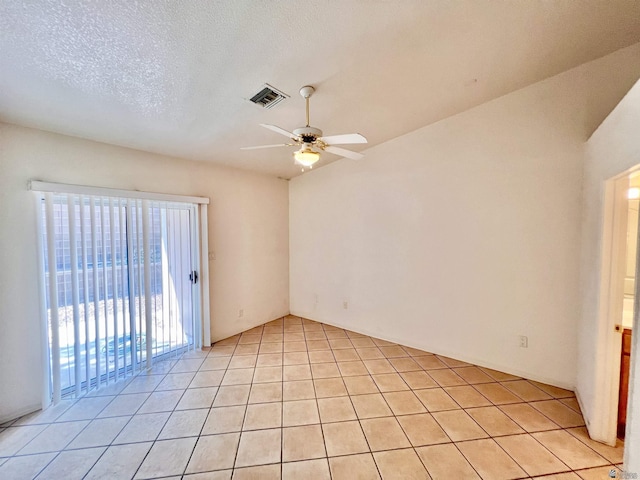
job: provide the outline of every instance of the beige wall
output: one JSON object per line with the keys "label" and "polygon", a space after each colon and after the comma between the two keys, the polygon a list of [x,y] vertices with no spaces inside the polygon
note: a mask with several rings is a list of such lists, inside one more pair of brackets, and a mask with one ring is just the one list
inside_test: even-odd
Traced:
{"label": "beige wall", "polygon": [[[583,158],[586,138],[640,75],[640,45],[636,45],[365,151],[367,157],[360,162],[343,160],[290,181],[290,300],[292,313],[572,389],[576,385],[577,332],[580,312],[579,267]],[[530,348],[519,348],[518,335],[527,335]]]}
{"label": "beige wall", "polygon": [[[262,175],[156,155],[0,123],[0,422],[40,407],[41,363],[40,328],[37,291],[36,239],[33,194],[27,191],[27,180],[36,179],[46,181],[209,197],[209,250],[215,252],[215,260],[210,262],[211,326],[213,340],[220,339],[288,313],[288,186],[286,181]],[[243,319],[237,318],[240,307],[244,310]]]}

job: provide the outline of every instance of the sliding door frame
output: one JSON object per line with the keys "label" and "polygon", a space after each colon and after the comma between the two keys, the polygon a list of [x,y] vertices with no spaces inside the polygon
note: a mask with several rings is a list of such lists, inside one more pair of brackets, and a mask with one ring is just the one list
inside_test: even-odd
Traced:
{"label": "sliding door frame", "polygon": [[[57,194],[73,194],[81,196],[120,198],[139,200],[148,207],[150,201],[192,204],[189,210],[191,238],[191,262],[199,277],[197,282],[191,284],[192,295],[197,295],[193,304],[193,313],[197,328],[194,332],[194,346],[211,345],[208,257],[208,236],[207,207],[210,200],[205,197],[177,195],[161,193],[134,191],[106,188],[45,182],[33,180],[29,182],[28,189],[35,193],[34,197],[37,207],[35,211],[38,231],[37,252],[39,274],[38,287],[40,300],[41,328],[41,342],[43,355],[42,404],[44,409],[52,402],[52,391],[50,381],[50,355],[48,318],[46,300],[45,268],[43,254],[43,234],[45,226],[41,215],[42,201],[46,195]],[[146,368],[152,365],[152,356],[147,352]],[[147,317],[150,315],[150,305],[146,306]],[[151,349],[151,342],[147,342],[147,349]],[[150,297],[145,295],[146,301],[150,303]],[[60,399],[55,397],[54,404]]]}

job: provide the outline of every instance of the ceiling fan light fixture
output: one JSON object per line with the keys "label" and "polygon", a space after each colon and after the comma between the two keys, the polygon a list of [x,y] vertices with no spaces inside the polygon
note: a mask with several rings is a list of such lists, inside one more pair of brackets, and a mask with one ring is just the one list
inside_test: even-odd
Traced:
{"label": "ceiling fan light fixture", "polygon": [[305,145],[301,149],[294,152],[294,156],[296,163],[304,167],[310,167],[318,161],[320,157],[320,154],[309,147]]}

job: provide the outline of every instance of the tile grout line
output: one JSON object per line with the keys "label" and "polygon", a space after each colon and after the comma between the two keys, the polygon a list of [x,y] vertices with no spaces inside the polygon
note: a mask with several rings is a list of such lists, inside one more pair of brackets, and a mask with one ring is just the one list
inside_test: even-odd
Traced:
{"label": "tile grout line", "polygon": [[281,435],[280,458],[280,474],[281,480],[283,476],[284,462],[284,365],[284,358],[285,354],[284,349],[285,342],[284,331],[284,327],[285,319],[286,318],[282,317],[283,329],[282,334],[283,338],[282,347],[282,354],[281,377],[281,400],[280,404],[281,416]]}
{"label": "tile grout line", "polygon": [[[158,440],[158,438],[162,431],[166,426],[171,416],[175,410],[175,405],[172,411],[171,410],[165,421],[160,429],[156,435],[154,440],[151,440],[151,445],[142,459],[135,470],[131,478],[135,478],[141,467],[144,463],[153,449]],[[176,358],[176,364],[173,365],[165,375],[165,379],[170,373],[178,362],[179,362],[183,355]],[[162,382],[160,382],[153,391],[152,393],[156,392],[158,387]],[[183,393],[180,398],[184,395],[184,391]],[[142,408],[142,404],[141,406],[138,408]],[[179,401],[177,401],[176,406]],[[186,387],[185,390],[186,393]]]}
{"label": "tile grout line", "polygon": [[[378,462],[376,462],[371,446],[362,426],[361,419],[351,397],[347,389],[347,391],[349,400],[354,411],[358,425],[367,445],[368,450],[369,448],[369,453],[373,461],[379,476],[379,478],[383,478],[378,465]],[[368,376],[377,389],[379,394],[382,396],[383,400],[391,412],[392,413],[394,412],[390,407],[381,393],[379,388],[377,384],[373,378],[369,369],[367,368],[369,374]],[[362,359],[356,348],[356,354]],[[352,344],[350,337],[349,340]]]}
{"label": "tile grout line", "polygon": [[[169,413],[169,414],[153,440],[149,441],[151,444],[148,450],[136,469],[132,477],[133,479],[146,460],[153,448],[159,440],[158,438],[166,426],[175,411],[177,406],[186,393],[197,372],[193,376],[189,384],[186,388],[182,389],[166,390],[157,390],[160,385],[172,371],[175,366],[182,360],[184,359],[184,353],[175,357],[175,363],[164,375],[163,380],[157,384],[145,401],[136,411],[135,416],[153,393],[183,390],[183,391],[172,410],[157,412],[152,412],[148,414],[159,413]],[[148,443],[145,441],[141,442],[134,442],[137,443]],[[191,373],[189,372],[175,372],[178,373]],[[197,439],[194,445],[194,450],[197,443]],[[208,353],[205,357],[205,360],[208,356]],[[178,437],[181,438],[189,438],[187,437]],[[204,363],[204,359],[200,364]],[[174,440],[172,439],[164,439],[167,440]],[[113,446],[113,441],[110,446]],[[193,449],[191,453],[193,453]],[[190,461],[191,456],[189,458]]]}
{"label": "tile grout line", "polygon": [[[218,386],[209,406],[207,414],[201,426],[196,440],[189,456],[186,462],[182,471],[181,477],[186,476],[186,471],[201,438],[204,427],[211,412],[212,407],[215,400],[220,390],[220,386]],[[210,351],[211,347],[209,347],[208,353],[204,358],[199,367],[199,368],[194,376],[194,380],[198,372],[202,372],[201,368],[204,363],[209,356]],[[189,389],[189,385],[187,387],[176,404],[176,408],[187,393]],[[175,411],[176,411],[174,407],[174,411],[170,414],[158,435],[160,434]],[[200,387],[203,388],[208,388],[206,387]]]}
{"label": "tile grout line", "polygon": [[[318,400],[317,395],[317,391],[314,379],[312,378],[311,382],[314,392],[314,396],[316,400],[316,407],[318,411],[319,428],[322,436],[324,453],[325,453],[326,462],[327,468],[329,471],[329,478],[333,480],[333,474],[330,463],[328,453],[325,435],[321,416],[320,415],[319,407],[317,401]],[[324,333],[324,327],[322,327],[323,331]],[[308,357],[308,350],[307,355]],[[345,388],[346,391],[346,385]]]}
{"label": "tile grout line", "polygon": [[[214,408],[215,401],[220,393],[220,391],[222,388],[222,383],[226,374],[230,369],[229,368],[235,352],[240,344],[240,340],[243,332],[239,334],[237,341],[233,347],[233,351],[231,355],[228,363],[220,380],[220,384],[217,391],[213,401],[212,402],[212,406],[210,410]],[[242,422],[238,436],[233,463],[231,465],[232,475],[235,468],[235,464],[236,462],[242,436],[242,429],[246,416],[249,397],[250,396],[251,386],[249,389],[249,393],[247,397],[247,402],[244,406],[244,413]],[[214,348],[215,344],[211,347]],[[232,404],[227,406],[233,406]],[[206,425],[206,418],[205,423]],[[255,375],[255,369],[254,372]],[[187,465],[188,468],[188,462]]]}

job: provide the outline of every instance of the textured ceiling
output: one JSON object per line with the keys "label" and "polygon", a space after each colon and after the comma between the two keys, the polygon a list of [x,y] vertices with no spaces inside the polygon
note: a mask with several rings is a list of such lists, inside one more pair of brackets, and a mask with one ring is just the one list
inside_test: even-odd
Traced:
{"label": "textured ceiling", "polygon": [[[640,2],[633,0],[511,0],[317,0],[281,1],[245,0],[158,1],[0,0],[0,120],[27,126],[168,155],[223,164],[289,178],[300,173],[287,148],[240,152],[240,146],[278,143],[286,139],[257,125],[272,122],[290,131],[304,125],[304,103],[297,90],[308,83],[318,88],[311,101],[311,124],[324,130],[325,135],[358,132],[368,137],[370,147],[611,52],[640,41]],[[291,97],[268,111],[247,101],[266,81]],[[318,167],[339,158],[325,153]]]}

